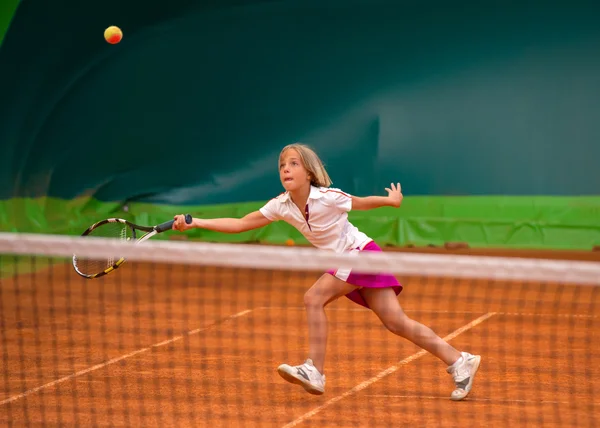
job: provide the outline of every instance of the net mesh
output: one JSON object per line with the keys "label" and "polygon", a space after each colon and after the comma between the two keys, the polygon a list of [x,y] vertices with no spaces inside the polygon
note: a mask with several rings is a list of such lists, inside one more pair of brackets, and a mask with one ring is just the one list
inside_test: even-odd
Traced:
{"label": "net mesh", "polygon": [[[6,426],[167,426],[366,427],[395,425],[442,426],[592,426],[600,424],[600,291],[600,262],[590,262],[398,253],[339,255],[304,248],[152,241],[137,245],[108,239],[0,234],[0,326],[1,366],[0,424]],[[342,297],[326,307],[329,329],[325,367],[326,383],[324,395],[311,395],[298,386],[286,382],[276,373],[279,364],[303,364],[309,349],[304,294],[325,270],[342,266],[365,272],[394,272],[404,287],[398,299],[407,315],[429,327],[457,349],[483,356],[471,393],[461,404],[448,399],[455,386],[442,361],[388,330],[372,311]],[[73,272],[72,254],[84,257],[124,256],[128,260],[117,271],[98,279],[87,280]]]}

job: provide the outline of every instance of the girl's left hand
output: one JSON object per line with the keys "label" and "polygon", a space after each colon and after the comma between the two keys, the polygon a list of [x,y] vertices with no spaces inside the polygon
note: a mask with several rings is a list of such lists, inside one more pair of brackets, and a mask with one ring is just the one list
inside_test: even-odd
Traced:
{"label": "girl's left hand", "polygon": [[391,206],[398,207],[399,207],[402,201],[403,197],[402,193],[401,192],[401,187],[399,182],[395,186],[394,183],[391,183],[391,188],[387,188],[385,189],[388,193],[388,198]]}

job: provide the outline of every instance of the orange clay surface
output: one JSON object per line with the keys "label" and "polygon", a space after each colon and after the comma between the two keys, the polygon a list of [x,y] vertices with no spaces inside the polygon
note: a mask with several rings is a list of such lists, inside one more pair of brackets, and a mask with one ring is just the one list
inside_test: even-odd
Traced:
{"label": "orange clay surface", "polygon": [[0,279],[0,426],[271,427],[356,427],[423,426],[446,427],[483,426],[513,427],[532,426],[600,426],[600,292],[595,288],[556,283],[471,281],[448,278],[399,277],[405,288],[398,299],[409,316],[429,326],[457,348],[482,355],[482,363],[472,393],[463,403],[448,400],[454,385],[442,362],[386,330],[374,314],[343,297],[326,308],[330,326],[326,367],[327,384],[324,396],[314,396],[280,378],[275,370],[280,363],[300,364],[308,354],[308,342],[303,296],[320,272],[283,272],[223,269],[176,265],[152,265],[130,262],[104,278],[89,281],[78,277],[68,263],[43,268],[35,273]]}

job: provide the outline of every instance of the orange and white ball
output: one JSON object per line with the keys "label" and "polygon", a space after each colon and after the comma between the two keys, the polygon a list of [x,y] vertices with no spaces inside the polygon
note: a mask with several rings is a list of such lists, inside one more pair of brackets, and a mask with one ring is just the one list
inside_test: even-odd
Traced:
{"label": "orange and white ball", "polygon": [[123,36],[122,30],[119,27],[115,26],[111,26],[107,28],[106,29],[104,33],[104,37],[107,42],[111,44],[116,44],[120,42],[122,40]]}

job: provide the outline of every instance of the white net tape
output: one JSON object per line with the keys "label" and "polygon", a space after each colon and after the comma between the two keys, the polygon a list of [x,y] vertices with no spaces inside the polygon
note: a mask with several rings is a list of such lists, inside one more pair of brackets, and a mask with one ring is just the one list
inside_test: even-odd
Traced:
{"label": "white net tape", "polygon": [[600,285],[600,262],[596,262],[500,257],[386,252],[382,253],[364,252],[357,254],[338,254],[307,247],[286,247],[240,244],[224,244],[157,240],[134,244],[115,239],[32,234],[0,233],[0,254],[32,255],[52,257],[69,257],[74,256],[99,258],[121,256],[131,261],[136,261],[247,268],[300,271],[317,271],[340,268],[351,268],[358,272],[370,273],[385,272],[400,275],[466,278],[497,280],[510,280]]}

